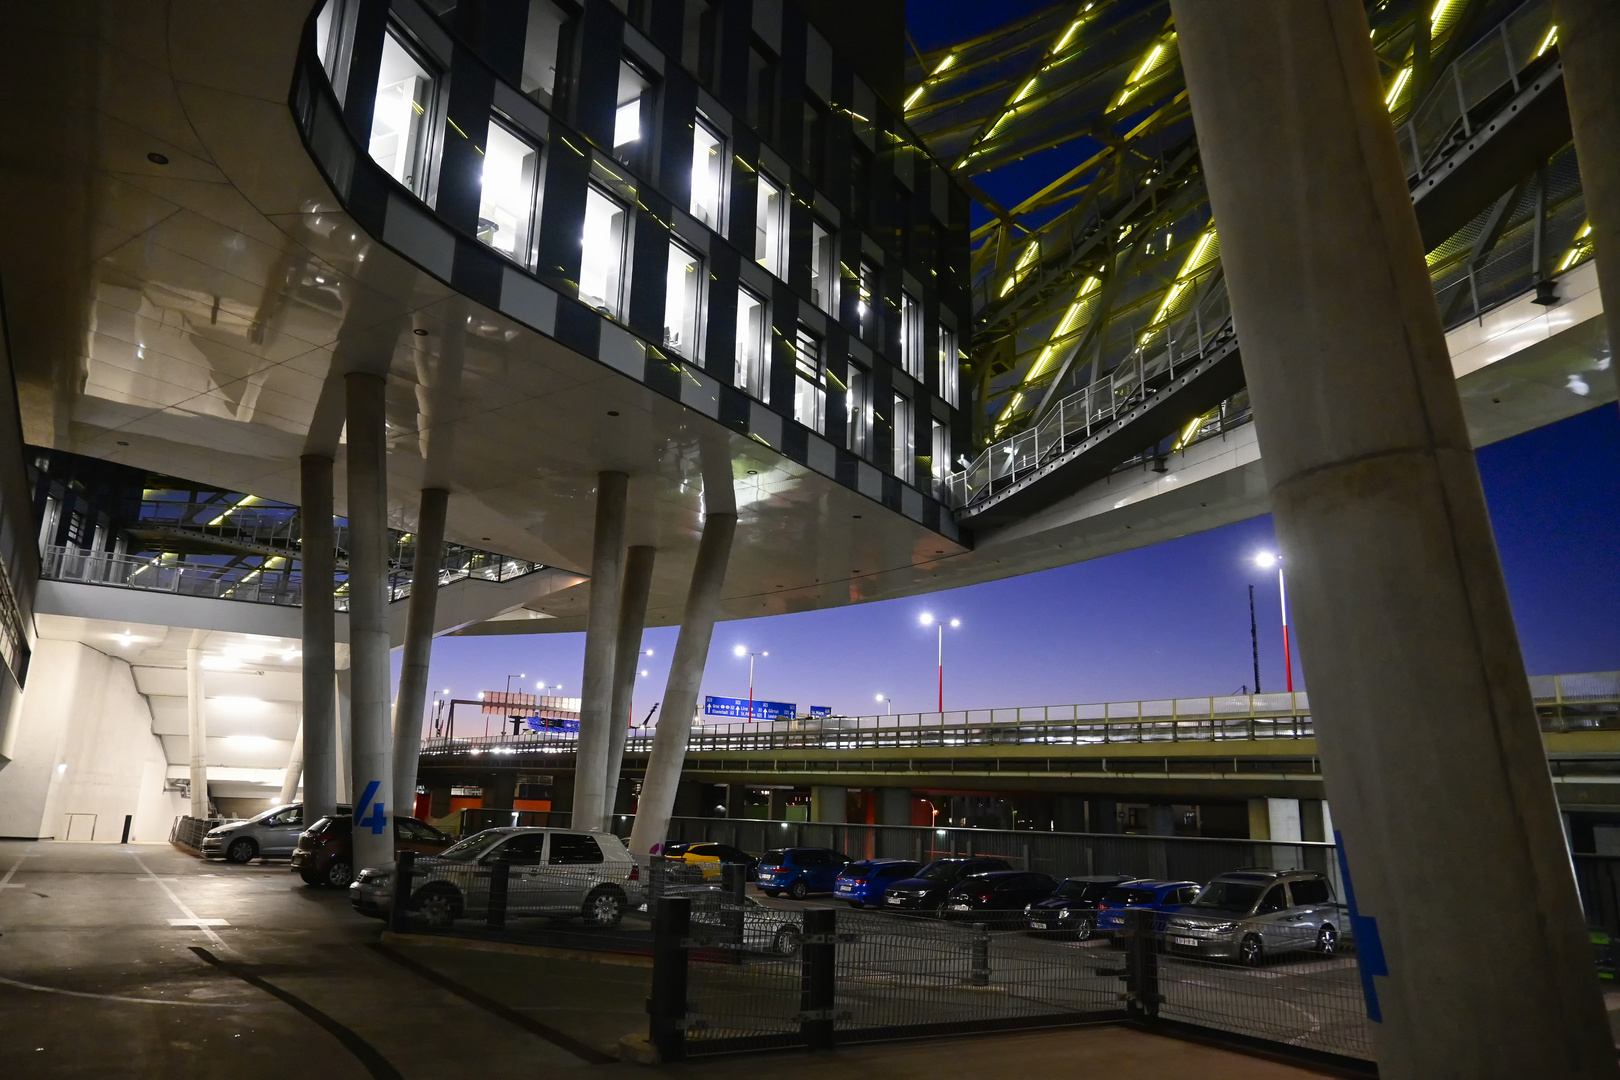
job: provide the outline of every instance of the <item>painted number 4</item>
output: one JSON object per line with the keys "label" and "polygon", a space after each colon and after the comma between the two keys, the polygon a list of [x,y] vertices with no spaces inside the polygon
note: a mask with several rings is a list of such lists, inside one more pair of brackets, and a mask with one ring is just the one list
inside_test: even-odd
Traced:
{"label": "painted number 4", "polygon": [[[357,826],[369,827],[372,833],[378,835],[383,833],[387,824],[384,802],[373,802],[381,781],[373,780],[367,784],[355,813],[355,822]],[[366,813],[369,806],[370,814]]]}

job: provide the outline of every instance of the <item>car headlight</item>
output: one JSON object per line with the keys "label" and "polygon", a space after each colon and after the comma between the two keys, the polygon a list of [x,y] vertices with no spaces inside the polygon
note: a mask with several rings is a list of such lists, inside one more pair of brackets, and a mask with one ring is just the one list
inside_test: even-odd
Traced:
{"label": "car headlight", "polygon": [[391,882],[392,875],[388,872],[370,869],[360,871],[359,880],[369,885],[380,887],[387,887]]}
{"label": "car headlight", "polygon": [[1059,910],[1058,915],[1058,919],[1066,919],[1070,917],[1071,911],[1065,908]]}

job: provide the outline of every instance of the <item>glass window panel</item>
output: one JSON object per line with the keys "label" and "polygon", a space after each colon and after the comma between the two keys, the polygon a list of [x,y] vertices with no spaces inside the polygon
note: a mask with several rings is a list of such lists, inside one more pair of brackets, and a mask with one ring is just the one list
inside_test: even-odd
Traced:
{"label": "glass window panel", "polygon": [[341,0],[326,0],[316,18],[317,55],[330,76],[334,67],[331,56],[334,28],[337,24],[338,12]]}
{"label": "glass window panel", "polygon": [[859,267],[858,286],[857,319],[861,336],[870,341],[875,331],[877,298],[880,290],[877,267],[869,262],[862,261]]}
{"label": "glass window panel", "polygon": [[697,359],[697,340],[699,328],[699,302],[702,273],[702,262],[700,257],[679,244],[672,242],[669,249],[667,269],[664,329],[664,347],[688,359]]}
{"label": "glass window panel", "polygon": [[916,299],[902,292],[901,303],[901,353],[904,370],[915,379],[924,379],[922,309]]}
{"label": "glass window panel", "polygon": [[767,346],[767,309],[764,300],[746,290],[739,290],[737,325],[737,350],[735,384],[757,400],[768,400],[769,367],[769,352]]}
{"label": "glass window panel", "polygon": [[621,61],[614,134],[614,146],[616,150],[642,140],[643,100],[649,85],[646,79],[629,63]]}
{"label": "glass window panel", "polygon": [[941,327],[939,333],[938,362],[939,366],[938,379],[940,397],[953,407],[959,405],[958,398],[959,370],[956,339],[954,332]]}
{"label": "glass window panel", "polygon": [[556,91],[559,50],[566,18],[557,5],[549,0],[530,0],[524,50],[520,78],[520,90],[546,106],[550,106]]}
{"label": "glass window panel", "polygon": [[819,340],[802,327],[798,331],[795,347],[795,420],[818,433],[825,433],[825,403],[826,393]]}
{"label": "glass window panel", "polygon": [[848,367],[846,406],[846,447],[852,452],[863,457],[870,457],[873,415],[871,375],[852,361]]}
{"label": "glass window panel", "polygon": [[937,485],[944,482],[950,471],[950,445],[948,428],[938,420],[931,420],[931,474]]}
{"label": "glass window panel", "polygon": [[695,124],[691,182],[690,214],[712,229],[719,231],[724,183],[724,165],[726,158],[724,141],[719,134],[700,120]]}
{"label": "glass window panel", "polygon": [[580,284],[580,300],[616,318],[620,316],[624,254],[628,215],[625,207],[593,185],[587,191]]}
{"label": "glass window panel", "polygon": [[779,277],[783,276],[784,256],[783,250],[786,233],[787,201],[783,187],[763,174],[759,174],[756,214],[755,258],[765,269]]}
{"label": "glass window panel", "polygon": [[907,482],[912,482],[914,474],[914,452],[911,401],[897,393],[893,400],[893,472],[896,477]]}
{"label": "glass window panel", "polygon": [[368,153],[385,171],[419,197],[425,193],[428,125],[434,82],[431,74],[404,46],[392,31],[385,35],[376,93]]}
{"label": "glass window panel", "polygon": [[529,239],[533,221],[538,157],[537,148],[520,138],[493,120],[490,125],[484,155],[477,236],[480,240],[511,258],[524,263],[528,261]]}
{"label": "glass window panel", "polygon": [[811,279],[812,299],[817,306],[829,314],[835,314],[836,303],[833,248],[833,239],[828,229],[818,222],[812,222]]}

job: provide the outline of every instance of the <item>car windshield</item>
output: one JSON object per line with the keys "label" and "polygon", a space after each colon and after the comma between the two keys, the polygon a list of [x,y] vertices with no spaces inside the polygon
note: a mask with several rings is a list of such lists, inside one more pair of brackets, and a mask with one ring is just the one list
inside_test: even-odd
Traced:
{"label": "car windshield", "polygon": [[950,880],[958,876],[962,863],[944,860],[940,860],[930,864],[918,873],[917,877],[925,880],[938,881]]}
{"label": "car windshield", "polygon": [[448,848],[440,854],[440,858],[473,860],[499,843],[505,834],[491,830],[478,833],[463,839]]}
{"label": "car windshield", "polygon": [[1214,910],[1236,912],[1248,912],[1261,895],[1265,885],[1258,883],[1217,880],[1206,885],[1193,902],[1191,907]]}
{"label": "car windshield", "polygon": [[262,822],[288,808],[290,804],[273,807],[260,813],[248,819],[246,823],[250,824]]}
{"label": "car windshield", "polygon": [[1066,881],[1058,887],[1055,895],[1064,899],[1088,902],[1095,902],[1113,887],[1110,883]]}
{"label": "car windshield", "polygon": [[772,850],[766,852],[761,856],[760,861],[761,865],[770,866],[782,866],[787,864],[787,855],[785,850]]}

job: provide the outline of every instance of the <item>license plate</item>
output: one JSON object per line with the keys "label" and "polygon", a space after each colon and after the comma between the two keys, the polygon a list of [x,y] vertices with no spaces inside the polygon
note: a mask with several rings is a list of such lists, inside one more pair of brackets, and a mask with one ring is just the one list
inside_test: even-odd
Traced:
{"label": "license plate", "polygon": [[1174,944],[1179,946],[1198,947],[1200,943],[1199,939],[1186,937],[1175,937],[1171,939]]}
{"label": "license plate", "polygon": [[967,904],[963,903],[953,903],[950,909],[957,911],[970,911],[971,907]]}
{"label": "license plate", "polygon": [[896,896],[890,896],[886,898],[886,903],[894,905],[898,905],[904,902],[902,897]]}
{"label": "license plate", "polygon": [[1030,925],[1031,928],[1044,930],[1050,928],[1050,923],[1037,920],[1031,920]]}

